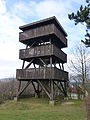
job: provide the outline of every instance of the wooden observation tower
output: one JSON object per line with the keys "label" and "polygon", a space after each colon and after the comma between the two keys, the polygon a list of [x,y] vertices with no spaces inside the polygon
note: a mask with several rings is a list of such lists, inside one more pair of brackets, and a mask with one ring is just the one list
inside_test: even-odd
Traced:
{"label": "wooden observation tower", "polygon": [[[50,99],[50,101],[53,101],[55,97],[54,92],[56,87],[65,95],[63,96],[67,96],[67,88],[68,76],[68,72],[64,71],[64,63],[68,62],[67,61],[67,56],[61,49],[65,47],[67,47],[67,38],[66,40],[67,35],[66,33],[56,18],[57,17],[51,17],[37,22],[33,22],[33,23],[18,27],[23,31],[19,33],[19,42],[20,42],[26,45],[26,49],[21,49],[19,52],[19,59],[23,60],[23,62],[22,69],[17,69],[16,72],[16,78],[19,82],[19,86],[17,96],[18,98],[28,86],[30,83],[33,86],[35,91],[38,96],[40,95],[40,91],[44,91],[46,94]],[[27,82],[24,88],[21,90],[20,86],[22,81],[26,81]],[[26,61],[28,64],[25,66]],[[33,64],[33,69],[32,67]],[[37,83],[37,88],[36,86]]]}

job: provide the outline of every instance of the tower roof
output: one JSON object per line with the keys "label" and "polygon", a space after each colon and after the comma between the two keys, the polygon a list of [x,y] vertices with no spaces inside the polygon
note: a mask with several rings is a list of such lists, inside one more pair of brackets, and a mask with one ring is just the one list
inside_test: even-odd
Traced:
{"label": "tower roof", "polygon": [[20,30],[24,31],[35,28],[41,26],[48,24],[52,24],[53,23],[57,26],[60,31],[62,31],[62,32],[66,37],[67,35],[67,34],[59,22],[55,16],[51,17],[38,21],[28,24],[24,25],[19,27]]}

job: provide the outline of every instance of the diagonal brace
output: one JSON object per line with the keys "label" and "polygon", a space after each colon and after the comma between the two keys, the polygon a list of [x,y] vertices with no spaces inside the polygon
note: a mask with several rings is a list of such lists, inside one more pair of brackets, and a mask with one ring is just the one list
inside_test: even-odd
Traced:
{"label": "diagonal brace", "polygon": [[49,93],[45,87],[41,82],[42,81],[37,80],[37,81],[41,87],[45,92],[50,99],[51,99],[51,97]]}
{"label": "diagonal brace", "polygon": [[62,93],[64,93],[62,89],[60,87],[55,81],[54,83],[59,89]]}
{"label": "diagonal brace", "polygon": [[22,90],[18,92],[17,97],[20,96],[29,85],[32,81],[33,80],[29,81],[28,81],[26,85]]}

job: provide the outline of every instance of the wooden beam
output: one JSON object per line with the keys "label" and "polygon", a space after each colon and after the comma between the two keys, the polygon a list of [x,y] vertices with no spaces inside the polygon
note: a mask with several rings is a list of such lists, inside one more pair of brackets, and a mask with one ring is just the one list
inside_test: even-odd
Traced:
{"label": "wooden beam", "polygon": [[31,65],[34,59],[33,58],[30,62],[25,68],[26,69]]}
{"label": "wooden beam", "polygon": [[55,100],[54,99],[54,84],[52,79],[51,81],[51,101]]}
{"label": "wooden beam", "polygon": [[37,42],[35,40],[30,47],[30,48],[34,46],[33,45]]}
{"label": "wooden beam", "polygon": [[59,66],[61,70],[61,66],[59,62]]}
{"label": "wooden beam", "polygon": [[[54,84],[52,78],[52,72],[51,74],[51,80],[50,78],[51,86],[50,84],[51,88],[51,101],[53,101],[54,97]],[[52,57],[50,57],[50,65],[52,71]]]}
{"label": "wooden beam", "polygon": [[[37,90],[34,83],[33,82],[32,80],[32,84],[34,88],[35,92],[38,96],[39,98],[40,96],[40,92],[42,91],[39,91],[39,86],[37,86]],[[37,83],[38,85],[38,82]]]}
{"label": "wooden beam", "polygon": [[50,65],[52,68],[52,57],[50,57]]}
{"label": "wooden beam", "polygon": [[46,67],[46,63],[40,58],[39,59]]}
{"label": "wooden beam", "polygon": [[41,93],[39,83],[37,81],[37,94],[39,99],[40,97],[40,91]]}
{"label": "wooden beam", "polygon": [[32,84],[35,91],[37,93],[36,87],[35,86],[32,80]]}
{"label": "wooden beam", "polygon": [[64,70],[64,66],[62,62],[62,70]]}
{"label": "wooden beam", "polygon": [[67,95],[67,82],[64,82],[65,90]]}
{"label": "wooden beam", "polygon": [[22,70],[23,68],[24,70],[25,61],[23,60]]}
{"label": "wooden beam", "polygon": [[[25,61],[24,59],[23,62],[22,69],[24,69]],[[28,45],[26,45],[26,50],[28,47]]]}
{"label": "wooden beam", "polygon": [[45,87],[41,82],[42,81],[38,80],[37,81],[41,87],[45,92],[50,99],[51,99],[51,97],[49,93]]}
{"label": "wooden beam", "polygon": [[63,90],[65,97],[67,96],[67,93],[61,81],[60,84]]}
{"label": "wooden beam", "polygon": [[56,62],[57,64],[56,60],[54,64],[53,63],[54,67],[56,67]]}
{"label": "wooden beam", "polygon": [[20,96],[29,85],[32,81],[33,80],[29,81],[28,81],[26,85],[22,90],[17,93],[17,97]]}
{"label": "wooden beam", "polygon": [[[49,93],[50,93],[49,81],[46,81],[46,79],[43,83],[43,84]],[[46,82],[46,83],[45,84],[45,82]]]}
{"label": "wooden beam", "polygon": [[18,93],[20,91],[21,83],[21,81],[19,81]]}
{"label": "wooden beam", "polygon": [[36,70],[36,67],[34,63],[33,64],[33,65]]}
{"label": "wooden beam", "polygon": [[63,94],[64,92],[63,91],[58,84],[54,81],[54,83],[59,89]]}
{"label": "wooden beam", "polygon": [[28,45],[26,45],[26,50],[28,47]]}
{"label": "wooden beam", "polygon": [[41,41],[44,45],[46,43],[41,40]]}
{"label": "wooden beam", "polygon": [[50,44],[52,44],[52,39],[50,37],[49,40]]}

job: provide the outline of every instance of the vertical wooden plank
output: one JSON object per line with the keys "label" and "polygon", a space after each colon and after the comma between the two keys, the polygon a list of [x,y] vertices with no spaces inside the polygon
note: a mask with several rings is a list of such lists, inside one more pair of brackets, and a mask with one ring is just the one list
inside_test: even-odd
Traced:
{"label": "vertical wooden plank", "polygon": [[59,66],[61,70],[61,66],[59,62]]}
{"label": "vertical wooden plank", "polygon": [[25,63],[24,59],[23,61],[22,70],[24,67]]}
{"label": "vertical wooden plank", "polygon": [[53,80],[51,80],[51,101],[55,100],[54,99],[54,87]]}
{"label": "vertical wooden plank", "polygon": [[38,80],[37,81],[41,87],[45,92],[50,99],[51,99],[51,97],[49,93],[45,87],[41,82],[42,81]]}
{"label": "vertical wooden plank", "polygon": [[64,66],[62,62],[62,69],[64,72]]}
{"label": "vertical wooden plank", "polygon": [[19,81],[18,92],[20,91],[21,84],[21,80]]}
{"label": "vertical wooden plank", "polygon": [[[50,73],[51,73],[51,78],[50,79],[51,83],[50,87],[51,85],[51,101],[53,101],[54,97],[54,84],[52,78],[52,73],[51,71]],[[50,66],[51,70],[52,71],[52,61],[52,57],[50,57]]]}
{"label": "vertical wooden plank", "polygon": [[50,57],[50,67],[52,67],[52,57]]}

